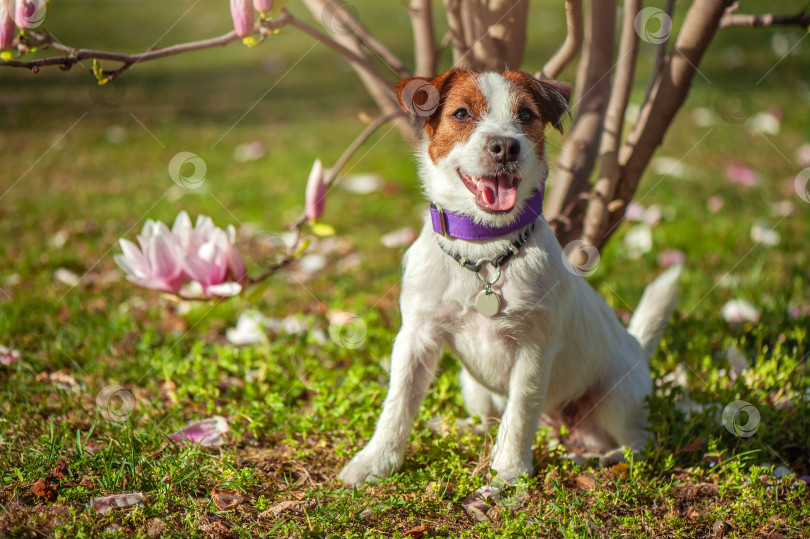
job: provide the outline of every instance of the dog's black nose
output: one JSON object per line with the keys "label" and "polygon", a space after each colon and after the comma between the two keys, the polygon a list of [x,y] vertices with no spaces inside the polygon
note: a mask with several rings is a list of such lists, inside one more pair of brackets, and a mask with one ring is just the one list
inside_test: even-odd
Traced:
{"label": "dog's black nose", "polygon": [[486,143],[486,147],[489,154],[496,163],[504,164],[510,162],[516,161],[520,153],[520,144],[517,139],[509,137],[489,137]]}

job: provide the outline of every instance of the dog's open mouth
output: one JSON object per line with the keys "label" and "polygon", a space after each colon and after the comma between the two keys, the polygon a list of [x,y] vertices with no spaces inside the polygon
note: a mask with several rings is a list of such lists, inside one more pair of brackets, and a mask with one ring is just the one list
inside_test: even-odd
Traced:
{"label": "dog's open mouth", "polygon": [[476,197],[476,201],[479,207],[489,212],[504,212],[509,211],[514,207],[517,194],[517,187],[521,178],[514,173],[503,173],[491,176],[472,177],[458,169],[458,173],[464,184]]}

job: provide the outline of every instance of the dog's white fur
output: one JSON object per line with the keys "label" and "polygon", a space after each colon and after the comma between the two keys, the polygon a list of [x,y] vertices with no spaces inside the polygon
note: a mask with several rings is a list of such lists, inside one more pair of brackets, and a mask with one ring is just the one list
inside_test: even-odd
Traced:
{"label": "dog's white fur", "polygon": [[[677,269],[668,272],[649,287],[632,320],[629,334],[603,299],[565,261],[564,253],[546,220],[541,216],[528,243],[503,268],[503,276],[493,289],[502,297],[502,311],[490,319],[476,312],[475,297],[483,289],[475,274],[461,267],[440,248],[428,217],[420,236],[405,254],[401,297],[402,327],[393,346],[389,391],[372,439],[345,467],[339,477],[350,486],[387,477],[401,466],[413,419],[434,377],[443,346],[448,345],[462,362],[461,389],[469,414],[485,418],[501,415],[491,466],[507,481],[532,471],[532,442],[542,413],[553,415],[580,401],[585,412],[576,429],[580,438],[590,450],[605,451],[618,444],[640,451],[647,443],[645,399],[652,387],[648,359],[674,306]],[[419,153],[421,176],[427,196],[446,210],[471,215],[478,221],[500,226],[516,218],[527,198],[546,180],[548,168],[512,114],[515,89],[502,75],[491,73],[476,76],[479,89],[487,101],[487,113],[478,119],[471,136],[435,163],[428,157],[427,146]],[[514,211],[503,214],[487,213],[476,205],[475,196],[462,184],[456,172],[459,168],[473,177],[488,174],[484,145],[488,135],[509,136],[520,140],[520,182]],[[491,241],[468,241],[438,237],[438,241],[446,248],[472,260],[497,256],[518,236],[520,231]]]}

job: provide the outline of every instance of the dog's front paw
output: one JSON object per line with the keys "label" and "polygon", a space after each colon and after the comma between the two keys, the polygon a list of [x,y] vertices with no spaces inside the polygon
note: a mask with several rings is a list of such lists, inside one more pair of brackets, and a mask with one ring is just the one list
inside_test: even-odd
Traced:
{"label": "dog's front paw", "polygon": [[497,461],[492,464],[492,468],[496,471],[496,480],[504,482],[511,485],[517,484],[520,477],[526,475],[531,477],[533,470],[530,462],[525,462],[516,459],[511,461]]}
{"label": "dog's front paw", "polygon": [[398,469],[402,462],[403,456],[393,453],[374,450],[367,447],[358,453],[343,469],[339,475],[340,480],[345,484],[349,486],[359,486],[366,482],[376,483],[380,480],[388,477]]}

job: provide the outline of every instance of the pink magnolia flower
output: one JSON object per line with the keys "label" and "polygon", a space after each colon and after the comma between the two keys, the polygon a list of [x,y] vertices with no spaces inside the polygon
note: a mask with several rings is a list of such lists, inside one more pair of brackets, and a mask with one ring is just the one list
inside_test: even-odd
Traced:
{"label": "pink magnolia flower", "polygon": [[114,256],[114,260],[126,274],[129,281],[146,288],[158,290],[174,294],[178,293],[185,279],[183,272],[183,255],[182,250],[177,240],[169,229],[161,222],[148,219],[145,224],[141,233],[137,238],[140,248],[126,239],[119,239],[122,253]]}
{"label": "pink magnolia flower", "polygon": [[310,220],[314,221],[320,218],[324,211],[327,187],[324,181],[323,167],[320,160],[316,158],[311,171],[308,180],[305,197],[305,211],[307,216]]}
{"label": "pink magnolia flower", "polygon": [[230,9],[236,35],[241,38],[245,38],[251,34],[253,30],[253,19],[254,13],[251,0],[230,0]]}
{"label": "pink magnolia flower", "polygon": [[253,0],[253,4],[256,11],[260,13],[267,13],[271,11],[273,6],[273,0]]}
{"label": "pink magnolia flower", "polygon": [[15,35],[15,24],[11,14],[9,11],[9,2],[6,0],[0,0],[0,50],[12,49]]}
{"label": "pink magnolia flower", "polygon": [[187,277],[201,285],[205,296],[233,296],[241,291],[241,284],[246,274],[246,268],[243,259],[234,246],[235,238],[235,228],[228,225],[227,232],[215,226],[210,217],[199,215],[193,229],[187,213],[183,211],[178,215],[172,228],[172,233],[176,238],[183,252],[183,268]]}
{"label": "pink magnolia flower", "polygon": [[193,229],[188,214],[184,211],[179,214],[170,231],[163,222],[148,220],[138,238],[140,249],[130,241],[120,239],[122,254],[114,256],[116,263],[125,271],[128,280],[141,286],[174,294],[180,293],[185,281],[193,281],[204,297],[227,296],[237,295],[243,289],[241,283],[246,275],[245,263],[234,246],[235,230],[231,225],[224,231],[216,226],[209,217],[200,215]]}

